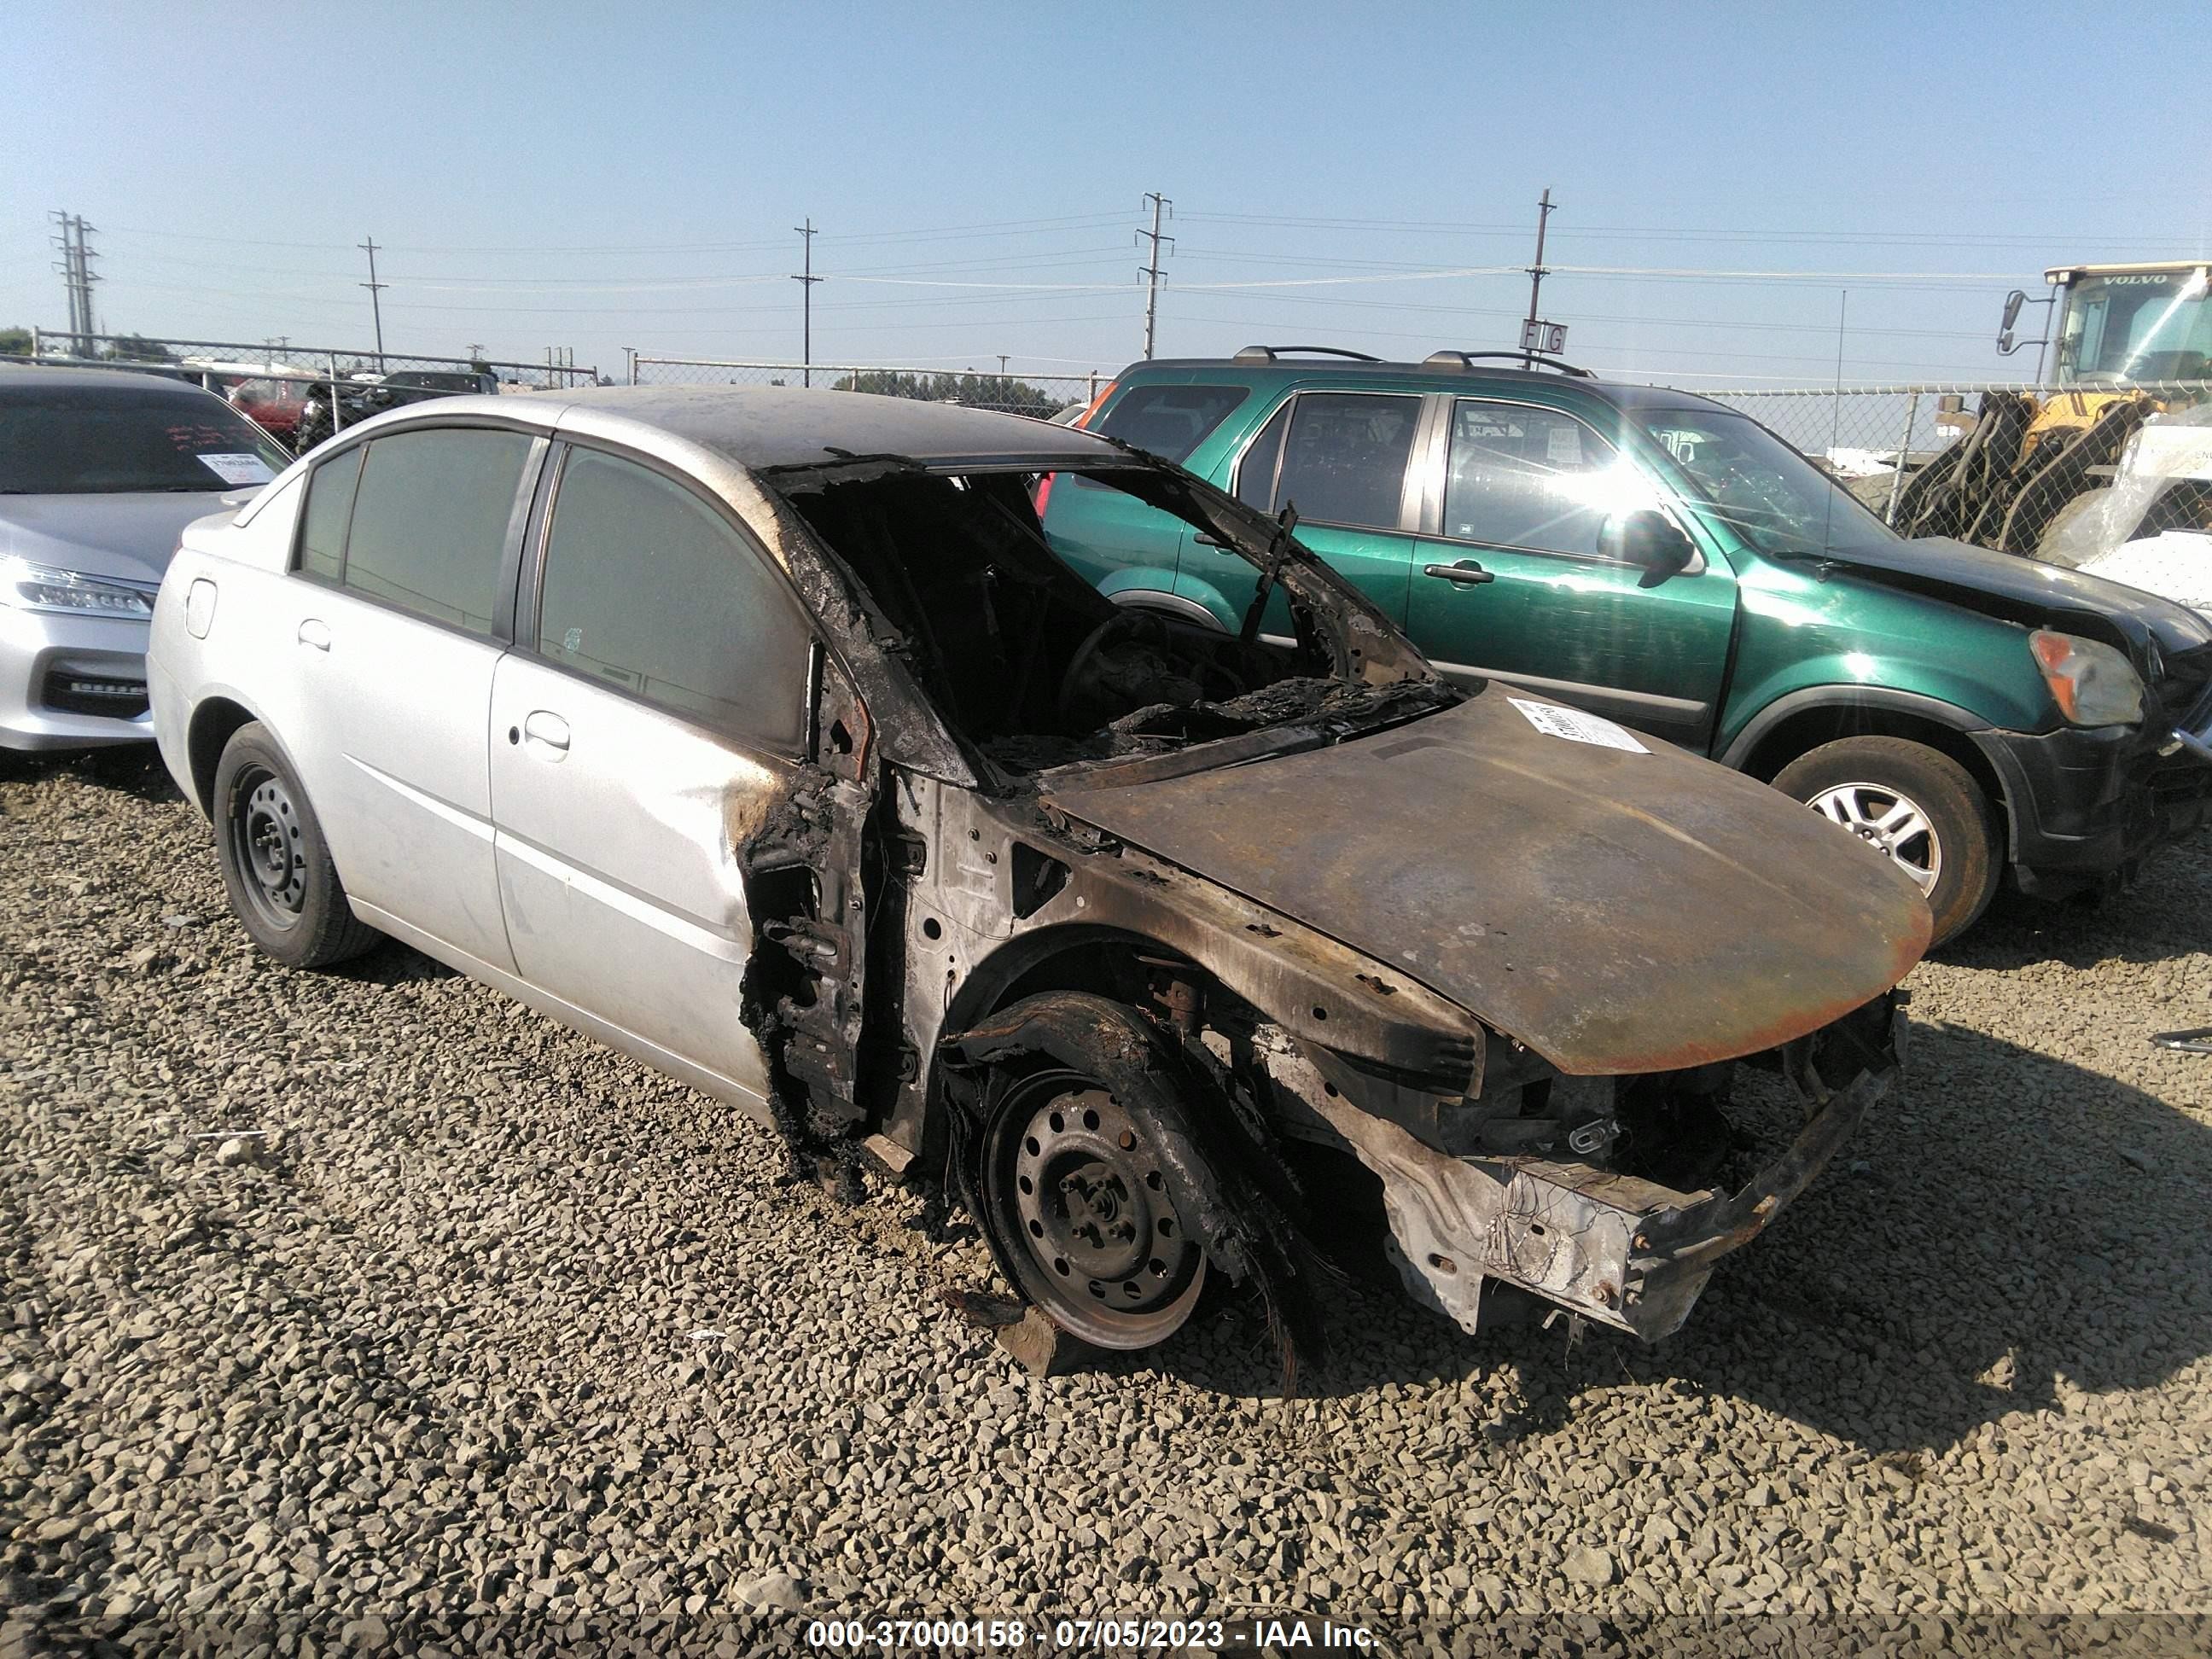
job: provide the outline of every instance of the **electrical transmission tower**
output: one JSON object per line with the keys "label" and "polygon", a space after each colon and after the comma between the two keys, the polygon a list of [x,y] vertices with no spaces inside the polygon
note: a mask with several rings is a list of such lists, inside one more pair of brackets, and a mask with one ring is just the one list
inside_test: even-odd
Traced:
{"label": "electrical transmission tower", "polygon": [[802,364],[803,386],[811,387],[811,288],[824,279],[811,272],[811,240],[817,231],[811,224],[811,214],[802,226],[794,228],[803,238],[804,258],[803,273],[793,277],[802,283],[803,306]]}
{"label": "electrical transmission tower", "polygon": [[1150,241],[1150,258],[1147,264],[1139,270],[1148,279],[1144,336],[1143,356],[1146,360],[1154,356],[1158,284],[1162,273],[1160,267],[1160,247],[1164,240],[1171,247],[1175,239],[1163,236],[1160,228],[1164,210],[1171,217],[1171,201],[1157,192],[1147,192],[1144,199],[1152,205],[1152,221],[1150,231],[1139,230],[1135,234],[1139,240]]}
{"label": "electrical transmission tower", "polygon": [[91,268],[95,257],[86,238],[97,228],[89,226],[82,217],[56,210],[49,215],[59,228],[53,240],[63,256],[57,268],[63,276],[68,297],[72,355],[82,357],[92,356],[97,328],[92,298],[92,284],[100,279]]}

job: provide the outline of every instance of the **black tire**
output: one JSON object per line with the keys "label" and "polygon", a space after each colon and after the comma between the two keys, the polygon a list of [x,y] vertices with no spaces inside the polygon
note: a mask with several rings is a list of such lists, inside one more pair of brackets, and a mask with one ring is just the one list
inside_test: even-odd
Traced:
{"label": "black tire", "polygon": [[291,967],[319,969],[358,957],[383,937],[353,915],[307,796],[288,760],[262,724],[248,722],[229,738],[218,762],[212,798],[216,848],[231,909],[254,943],[269,956]]}
{"label": "black tire", "polygon": [[982,1185],[989,1224],[1024,1292],[1063,1328],[1099,1349],[1133,1351],[1155,1346],[1181,1329],[1196,1310],[1206,1284],[1206,1260],[1196,1229],[1177,1207],[1151,1133],[1098,1079],[1072,1069],[1051,1066],[1016,1079],[1000,1093],[985,1136]]}
{"label": "black tire", "polygon": [[[1923,885],[1934,918],[1932,948],[1958,936],[1979,918],[1994,894],[2002,866],[1996,811],[1982,788],[1961,764],[1935,749],[1905,738],[1856,736],[1822,744],[1790,763],[1772,780],[1773,786],[1877,845]],[[1914,814],[1887,830],[1886,821],[1901,806]]]}

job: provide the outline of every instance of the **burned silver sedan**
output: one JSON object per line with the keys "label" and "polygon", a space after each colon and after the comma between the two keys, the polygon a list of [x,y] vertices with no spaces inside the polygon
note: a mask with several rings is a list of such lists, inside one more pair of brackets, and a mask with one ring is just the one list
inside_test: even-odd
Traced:
{"label": "burned silver sedan", "polygon": [[[1886,861],[1757,782],[1504,684],[1448,685],[1374,605],[1271,520],[1169,465],[1094,435],[1006,416],[842,392],[626,388],[527,398],[454,398],[370,420],[291,467],[240,512],[193,526],[160,592],[150,664],[155,729],[168,768],[207,816],[237,919],[272,957],[313,968],[392,935],[775,1124],[801,1169],[859,1194],[865,1167],[964,1200],[1011,1282],[1064,1330],[1109,1349],[1160,1343],[1223,1285],[1264,1300],[1290,1370],[1315,1337],[1317,1285],[1363,1211],[1414,1296],[1474,1329],[1486,1282],[1503,1281],[1646,1339],[1677,1328],[1720,1255],[1757,1234],[1811,1179],[1894,1075],[1892,988],[1925,948],[1930,920],[1916,887]],[[1033,501],[1042,488],[1091,489],[1250,561],[1254,591],[1242,630],[1116,606],[1045,539]],[[1808,1096],[1802,1131],[1738,1190],[1722,1184],[1735,1063],[1764,1056]]]}

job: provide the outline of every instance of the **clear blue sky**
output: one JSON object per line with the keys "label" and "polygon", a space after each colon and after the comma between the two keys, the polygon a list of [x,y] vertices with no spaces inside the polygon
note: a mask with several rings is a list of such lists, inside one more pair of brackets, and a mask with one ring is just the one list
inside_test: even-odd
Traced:
{"label": "clear blue sky", "polygon": [[96,225],[103,324],[157,336],[361,345],[371,337],[359,241],[376,237],[390,348],[540,360],[549,343],[619,373],[623,350],[791,360],[799,350],[799,222],[817,223],[814,356],[823,362],[1110,371],[1139,352],[1140,196],[1158,190],[1175,202],[1159,335],[1162,354],[1218,353],[1255,340],[1335,342],[1394,356],[1512,344],[1528,287],[1522,274],[1437,275],[1528,263],[1537,193],[1554,191],[1551,263],[1647,274],[1559,273],[1545,286],[1545,313],[1571,325],[1570,356],[1606,370],[1701,385],[1826,383],[1848,288],[1843,374],[1851,381],[2015,374],[1989,346],[2002,294],[2058,260],[2199,256],[2212,239],[2212,9],[2201,4],[1998,5],[875,5],[290,4],[256,8],[15,0],[0,242],[0,324],[64,321],[46,211],[64,208]]}

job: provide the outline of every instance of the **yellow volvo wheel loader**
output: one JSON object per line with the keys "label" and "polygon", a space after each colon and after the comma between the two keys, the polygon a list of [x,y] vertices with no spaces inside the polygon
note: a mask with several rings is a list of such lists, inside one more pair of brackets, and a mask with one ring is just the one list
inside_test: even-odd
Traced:
{"label": "yellow volvo wheel loader", "polygon": [[[2212,401],[2212,297],[2205,260],[2054,267],[2045,272],[2053,313],[2045,340],[2057,347],[2051,390],[1984,392],[1974,427],[1907,482],[1899,496],[1894,526],[1907,537],[1950,536],[2000,550],[2038,556],[2081,543],[2079,531],[2092,514],[2109,515],[2111,483],[2142,447],[2130,442],[2154,416],[2176,416]],[[2179,476],[2149,495],[2142,523],[2114,529],[2121,541],[2172,532],[2212,532],[2212,479]],[[2027,295],[2016,290],[2008,300],[1997,345],[2006,354],[2020,348],[2014,332]]]}

